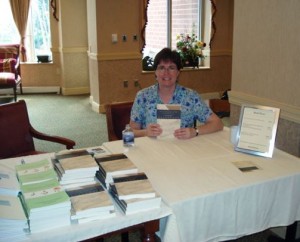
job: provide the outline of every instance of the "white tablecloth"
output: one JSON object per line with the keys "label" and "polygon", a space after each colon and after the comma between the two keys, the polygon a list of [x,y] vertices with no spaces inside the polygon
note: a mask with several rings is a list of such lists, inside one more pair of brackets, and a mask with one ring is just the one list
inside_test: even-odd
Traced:
{"label": "white tablecloth", "polygon": [[[52,241],[62,242],[73,241],[71,242],[79,241],[94,237],[111,232],[135,225],[145,222],[162,218],[171,214],[171,209],[163,203],[160,209],[156,209],[134,214],[128,215],[124,215],[116,206],[116,217],[95,221],[90,222],[83,224],[73,224],[69,226],[62,227],[58,229],[51,229],[43,232],[31,234],[27,237],[26,241],[40,241],[47,242],[45,241],[54,242]],[[15,171],[15,164],[21,164],[22,158],[14,158],[10,159],[6,159],[0,160],[0,168],[4,167],[13,171]],[[31,162],[40,160],[46,157],[54,157],[54,153],[48,153],[50,154],[37,155],[24,157],[25,162]],[[0,235],[0,241],[1,239],[1,233]]]}
{"label": "white tablecloth", "polygon": [[[136,146],[125,150],[121,141],[109,142],[104,144],[105,148],[114,153],[125,152],[141,171],[146,172],[154,187],[161,195],[163,199],[173,210],[173,215],[162,221],[160,234],[163,241],[171,242],[180,241],[184,242],[219,241],[232,239],[264,230],[269,227],[289,225],[300,218],[300,159],[279,150],[274,150],[273,158],[260,157],[233,151],[233,146],[230,142],[229,129],[223,131],[206,135],[202,135],[189,140],[160,140],[148,138],[136,138]],[[236,161],[251,161],[260,169],[250,172],[242,172],[232,163]]]}

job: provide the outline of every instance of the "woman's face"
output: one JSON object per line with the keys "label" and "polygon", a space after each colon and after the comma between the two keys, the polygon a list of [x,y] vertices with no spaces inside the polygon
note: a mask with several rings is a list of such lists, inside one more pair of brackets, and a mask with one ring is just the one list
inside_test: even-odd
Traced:
{"label": "woman's face", "polygon": [[180,72],[177,68],[176,64],[170,61],[161,61],[158,65],[156,70],[155,73],[160,87],[168,87],[166,88],[174,87],[176,84],[176,82]]}

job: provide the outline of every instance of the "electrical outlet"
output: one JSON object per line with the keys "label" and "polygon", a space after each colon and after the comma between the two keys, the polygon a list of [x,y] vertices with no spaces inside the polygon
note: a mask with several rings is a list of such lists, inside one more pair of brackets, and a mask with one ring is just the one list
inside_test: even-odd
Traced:
{"label": "electrical outlet", "polygon": [[123,85],[124,88],[128,88],[128,80],[124,80]]}
{"label": "electrical outlet", "polygon": [[139,87],[140,85],[138,80],[134,80],[134,85],[135,87]]}

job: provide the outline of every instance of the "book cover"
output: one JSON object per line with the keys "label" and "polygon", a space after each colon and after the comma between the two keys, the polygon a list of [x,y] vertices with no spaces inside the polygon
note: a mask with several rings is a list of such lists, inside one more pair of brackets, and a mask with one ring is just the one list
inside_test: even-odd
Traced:
{"label": "book cover", "polygon": [[55,154],[55,159],[59,160],[63,160],[63,159],[75,157],[87,155],[91,155],[90,154],[87,150],[83,149],[85,150],[69,150],[61,152]]}
{"label": "book cover", "polygon": [[161,127],[163,131],[161,135],[157,138],[163,138],[161,139],[170,138],[174,138],[173,134],[175,130],[180,128],[181,120],[181,105],[173,104],[157,104],[157,122]]}
{"label": "book cover", "polygon": [[76,188],[66,189],[66,192],[69,196],[70,197],[81,195],[92,193],[104,191],[104,188],[99,183],[96,183],[92,184],[86,185],[75,187]]}
{"label": "book cover", "polygon": [[50,160],[51,159],[45,159],[35,162],[17,165],[15,166],[18,179],[20,184],[31,184],[39,182],[44,181],[55,179],[58,179],[57,175]]}
{"label": "book cover", "polygon": [[57,180],[53,179],[37,183],[25,185],[21,185],[21,189],[22,193],[21,197],[25,205],[26,210],[30,217],[31,213],[46,210],[59,208],[63,207],[70,208],[71,203],[69,197]]}
{"label": "book cover", "polygon": [[16,176],[16,173],[3,167],[1,167],[0,174],[0,193],[1,195],[5,195],[18,196],[18,195],[20,191],[20,187],[19,182]]}
{"label": "book cover", "polygon": [[94,158],[90,155],[81,155],[83,156],[78,156],[74,157],[66,158],[59,161],[60,164],[65,173],[66,174],[70,172],[74,172],[78,171],[81,173],[85,171],[95,171],[99,168]]}
{"label": "book cover", "polygon": [[100,192],[96,192],[85,194],[75,196],[71,197],[72,211],[73,215],[72,219],[77,219],[83,217],[92,216],[100,212],[105,212],[110,213],[110,211],[114,210],[114,206],[109,196],[106,191],[102,191]]}
{"label": "book cover", "polygon": [[148,198],[155,197],[156,195],[155,191],[152,186],[150,182],[147,178],[145,174],[138,174],[136,175],[132,175],[121,178],[121,177],[112,180],[115,182],[110,184],[110,190],[116,194],[120,200],[126,200],[136,198]]}
{"label": "book cover", "polygon": [[110,172],[110,175],[115,174],[115,175],[120,174],[128,174],[128,172],[132,173],[136,173],[137,172],[137,168],[131,160],[130,160],[126,157],[127,158],[111,160],[106,161],[102,161],[98,163],[101,168],[103,168],[104,173],[105,171],[106,177]]}
{"label": "book cover", "polygon": [[27,222],[27,218],[24,211],[19,197],[4,195],[0,195],[0,216],[1,220],[5,219],[12,220],[21,220],[25,222]]}

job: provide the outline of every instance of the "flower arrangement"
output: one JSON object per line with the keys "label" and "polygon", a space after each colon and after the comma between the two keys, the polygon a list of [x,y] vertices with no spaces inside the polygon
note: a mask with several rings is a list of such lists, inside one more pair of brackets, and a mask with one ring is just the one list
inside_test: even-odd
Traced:
{"label": "flower arrangement", "polygon": [[198,58],[204,58],[203,52],[202,51],[206,45],[207,44],[198,40],[197,41],[197,36],[194,34],[191,35],[187,34],[179,34],[181,35],[177,35],[177,41],[176,46],[179,53],[181,57],[183,66],[198,66]]}

